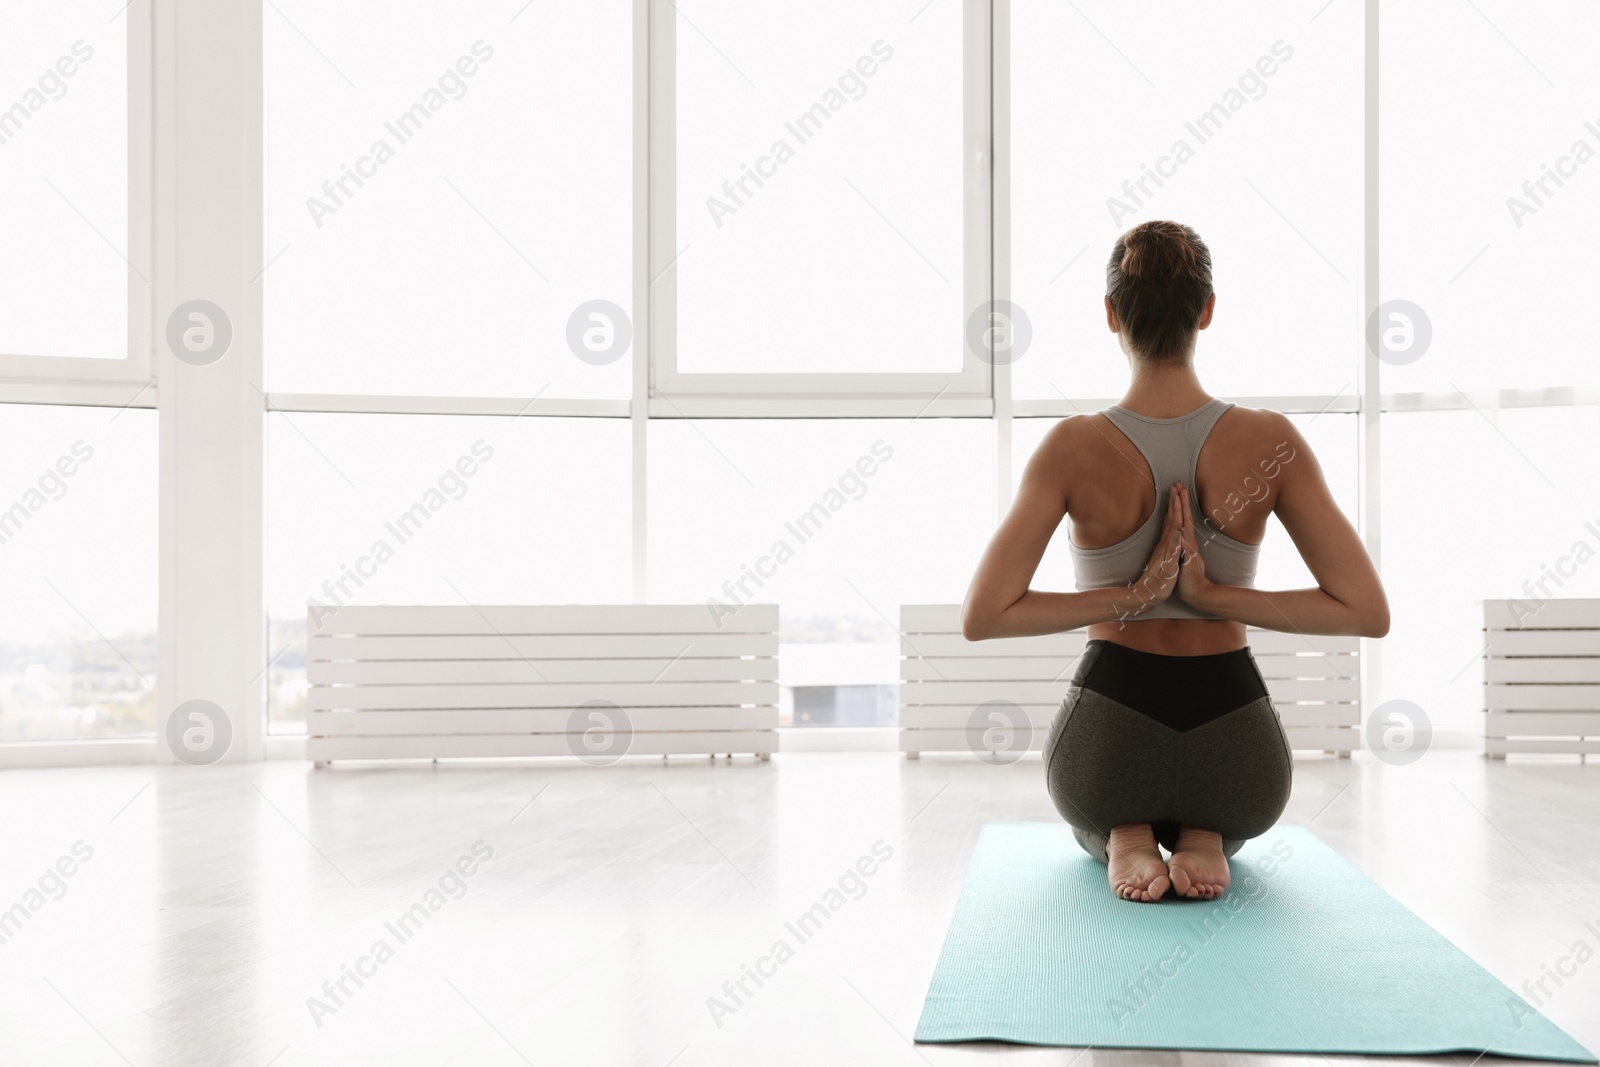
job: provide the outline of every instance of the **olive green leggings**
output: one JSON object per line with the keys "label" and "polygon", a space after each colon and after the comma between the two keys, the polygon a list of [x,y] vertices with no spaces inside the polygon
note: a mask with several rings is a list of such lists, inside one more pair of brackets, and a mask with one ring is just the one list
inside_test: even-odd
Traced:
{"label": "olive green leggings", "polygon": [[1101,862],[1106,862],[1106,843],[1113,826],[1151,823],[1159,844],[1171,851],[1181,828],[1200,828],[1220,833],[1227,856],[1272,827],[1286,806],[1292,781],[1292,760],[1287,739],[1263,678],[1248,647],[1204,656],[1170,656],[1140,651],[1106,640],[1090,639],[1053,722],[1043,754],[1050,796],[1082,847]]}

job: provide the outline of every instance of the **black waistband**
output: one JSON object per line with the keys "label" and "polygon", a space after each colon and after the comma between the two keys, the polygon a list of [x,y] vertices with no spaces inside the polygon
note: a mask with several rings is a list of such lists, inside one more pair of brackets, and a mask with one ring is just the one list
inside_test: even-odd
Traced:
{"label": "black waistband", "polygon": [[1190,730],[1268,694],[1267,686],[1248,647],[1221,653],[1195,656],[1177,656],[1146,652],[1103,639],[1090,639],[1077,665],[1072,682],[1133,709],[1179,732]]}

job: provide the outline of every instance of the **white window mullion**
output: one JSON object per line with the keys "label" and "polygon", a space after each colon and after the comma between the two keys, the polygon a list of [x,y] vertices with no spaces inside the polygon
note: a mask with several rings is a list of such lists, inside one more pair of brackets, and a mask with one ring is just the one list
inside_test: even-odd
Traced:
{"label": "white window mullion", "polygon": [[[1381,570],[1380,540],[1381,470],[1380,437],[1382,402],[1379,359],[1366,342],[1365,325],[1380,303],[1379,38],[1379,0],[1364,0],[1362,201],[1363,205],[1359,313],[1354,332],[1361,359],[1359,377],[1360,406],[1358,436],[1359,529],[1372,561]],[[1381,640],[1363,639],[1361,658],[1363,709],[1375,708],[1381,689]]]}
{"label": "white window mullion", "polygon": [[[991,122],[992,179],[990,185],[990,237],[992,290],[989,298],[996,302],[1011,300],[1010,197],[1010,0],[992,0],[989,85]],[[999,361],[992,367],[996,450],[996,486],[997,520],[1003,518],[1012,501],[1012,422],[1014,414],[1010,362]]]}
{"label": "white window mullion", "polygon": [[634,64],[632,103],[633,140],[632,307],[634,347],[631,354],[633,373],[629,414],[631,426],[631,592],[634,603],[647,602],[647,575],[648,427],[651,360],[655,347],[655,316],[652,306],[652,277],[653,220],[658,213],[652,210],[654,138],[653,78],[656,23],[653,0],[633,0],[632,41]]}
{"label": "white window mullion", "polygon": [[[232,322],[231,344],[211,362],[184,361],[164,345],[155,358],[160,372],[159,690],[156,727],[158,762],[197,762],[195,751],[179,752],[172,740],[218,708],[232,734],[222,760],[261,760],[265,737],[264,510],[261,291],[251,280],[263,258],[262,4],[257,0],[226,6],[187,0],[157,7],[162,63],[157,81],[159,129],[156,191],[162,208],[156,271],[157,307],[170,311],[191,300],[210,300]],[[212,721],[211,743],[220,743],[222,725]]]}
{"label": "white window mullion", "polygon": [[649,186],[647,200],[648,252],[647,301],[644,312],[648,324],[649,384],[652,395],[656,391],[662,369],[676,365],[676,137],[676,12],[670,0],[644,0],[648,7],[648,149],[647,172]]}

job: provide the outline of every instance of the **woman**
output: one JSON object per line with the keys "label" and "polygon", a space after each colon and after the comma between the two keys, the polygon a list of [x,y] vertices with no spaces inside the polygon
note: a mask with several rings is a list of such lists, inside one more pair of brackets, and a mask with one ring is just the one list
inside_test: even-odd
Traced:
{"label": "woman", "polygon": [[[1212,323],[1215,302],[1209,250],[1192,228],[1154,220],[1135,227],[1116,241],[1107,270],[1106,317],[1130,365],[1131,383],[1119,404],[1099,413],[1069,417],[1054,426],[1029,461],[1014,505],[988,545],[963,605],[962,630],[969,640],[1049,634],[1087,626],[1087,643],[1043,751],[1050,796],[1084,849],[1107,865],[1112,890],[1126,900],[1156,901],[1171,889],[1184,898],[1213,899],[1229,886],[1228,856],[1274,824],[1288,800],[1293,769],[1287,740],[1245,637],[1247,626],[1302,633],[1384,636],[1390,621],[1382,584],[1358,536],[1334,501],[1309,446],[1287,416],[1217,400],[1204,391],[1192,362],[1198,333]],[[1259,547],[1270,514],[1282,521],[1318,587],[1270,592],[1253,588]],[[1040,558],[1065,515],[1078,592],[1043,592],[1028,588]]]}

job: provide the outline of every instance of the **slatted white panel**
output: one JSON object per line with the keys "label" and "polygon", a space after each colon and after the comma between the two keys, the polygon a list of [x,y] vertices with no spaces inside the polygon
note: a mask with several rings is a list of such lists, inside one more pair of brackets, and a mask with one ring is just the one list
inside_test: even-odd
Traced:
{"label": "slatted white panel", "polygon": [[1574,598],[1544,601],[1484,600],[1484,680],[1485,752],[1493,758],[1511,753],[1600,753],[1600,599]]}
{"label": "slatted white panel", "polygon": [[[764,759],[777,749],[778,697],[778,606],[751,604],[718,621],[701,605],[431,606],[368,606],[308,611],[308,757],[314,761],[412,758],[558,756],[593,751],[582,739],[596,742],[606,754],[630,754],[753,753]],[[615,705],[625,717],[628,729],[572,732],[573,710],[598,699]]]}
{"label": "slatted white panel", "polygon": [[[1030,749],[1041,748],[1087,640],[1086,632],[968,642],[960,633],[960,605],[904,605],[901,614],[901,750],[909,753],[970,750],[967,728],[975,710],[989,700],[1005,700],[1021,709],[1031,726]],[[1324,751],[1346,756],[1360,743],[1359,638],[1290,634],[1249,627],[1247,641],[1262,672],[1293,749]]]}

